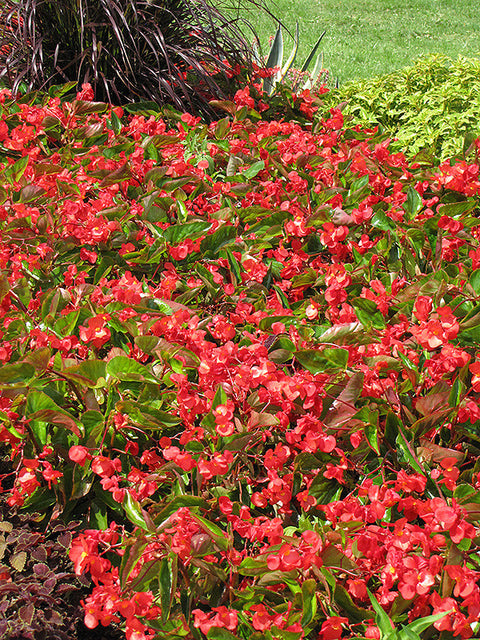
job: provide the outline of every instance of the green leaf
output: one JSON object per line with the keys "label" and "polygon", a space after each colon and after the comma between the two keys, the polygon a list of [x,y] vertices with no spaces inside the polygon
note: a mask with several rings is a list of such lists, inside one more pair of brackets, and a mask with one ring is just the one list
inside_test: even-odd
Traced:
{"label": "green leaf", "polygon": [[319,76],[323,69],[323,52],[320,52],[318,55],[313,68],[310,73],[310,77],[307,79],[302,88],[310,90],[315,86],[318,81]]}
{"label": "green leaf", "polygon": [[369,184],[369,178],[368,174],[353,181],[350,186],[349,191],[345,199],[344,203],[350,204],[354,204],[358,202],[360,197],[367,193],[366,186],[367,188]]}
{"label": "green leaf", "polygon": [[281,235],[283,232],[281,226],[286,219],[290,219],[293,215],[287,211],[277,211],[268,216],[263,218],[249,228],[247,233],[253,234],[259,238],[273,237]]}
{"label": "green leaf", "polygon": [[469,282],[472,287],[477,295],[479,295],[480,293],[480,269],[476,269],[478,270],[473,271],[471,275],[470,274]]}
{"label": "green leaf", "polygon": [[27,396],[26,407],[25,411],[28,418],[33,414],[46,410],[61,410],[59,406],[52,400],[50,396],[43,392],[38,390],[31,390]]}
{"label": "green leaf", "polygon": [[270,208],[263,207],[259,205],[248,206],[250,207],[241,208],[236,212],[242,222],[249,223],[256,222],[261,219],[272,215],[273,210]]}
{"label": "green leaf", "polygon": [[134,337],[134,341],[137,347],[143,352],[148,354],[152,354],[158,346],[159,342],[159,338],[155,336],[151,335],[139,335]]}
{"label": "green leaf", "polygon": [[[179,364],[181,369],[185,364],[185,367],[196,368],[200,363],[199,357],[193,352],[176,343],[172,343],[162,338],[156,338],[156,344],[152,352],[158,357],[160,357],[170,364],[173,368],[175,366],[175,362]],[[143,343],[144,345],[149,346],[146,341],[139,341],[139,345]],[[139,336],[139,338],[152,338],[155,336]]]}
{"label": "green leaf", "polygon": [[27,385],[35,376],[35,368],[31,364],[24,362],[18,362],[20,363],[8,364],[3,364],[0,368],[0,386],[24,384]]}
{"label": "green leaf", "polygon": [[273,287],[272,287],[276,294],[278,299],[282,305],[283,308],[288,309],[290,308],[289,302],[287,297],[283,291],[277,285],[273,285]]}
{"label": "green leaf", "polygon": [[293,354],[296,349],[295,344],[288,338],[284,335],[279,335],[275,340],[272,346],[277,350],[280,349]]}
{"label": "green leaf", "polygon": [[73,90],[76,90],[77,86],[77,80],[73,80],[64,84],[56,85],[51,85],[48,90],[49,96],[54,97],[61,97]]}
{"label": "green leaf", "polygon": [[233,254],[230,249],[226,248],[224,251],[227,257],[230,271],[232,275],[232,279],[235,285],[241,284],[242,280],[241,274],[242,272],[242,267]]}
{"label": "green leaf", "polygon": [[10,423],[10,419],[6,413],[0,410],[0,419],[2,423],[2,427],[10,433],[20,440],[25,439],[26,435],[18,432],[14,426]]}
{"label": "green leaf", "polygon": [[183,224],[172,225],[163,231],[163,235],[166,241],[174,245],[187,238],[194,239],[206,234],[213,224],[205,221],[196,221]]}
{"label": "green leaf", "polygon": [[463,143],[462,152],[465,159],[467,155],[472,148],[474,143],[478,136],[478,134],[474,132],[468,130],[465,134]]}
{"label": "green leaf", "polygon": [[124,552],[120,566],[119,573],[121,587],[125,589],[126,582],[133,569],[140,559],[144,550],[148,544],[143,534],[131,544],[125,545]]}
{"label": "green leaf", "polygon": [[47,431],[45,425],[49,423],[64,426],[80,437],[82,435],[77,422],[70,414],[54,402],[46,393],[37,390],[33,390],[28,393],[26,403],[25,414],[28,419],[37,438],[43,444],[45,444]]}
{"label": "green leaf", "polygon": [[339,549],[332,544],[328,544],[321,553],[322,562],[324,567],[333,567],[350,571],[357,571],[358,568],[354,561],[347,556]]}
{"label": "green leaf", "polygon": [[230,542],[226,532],[222,529],[213,523],[206,519],[196,514],[191,514],[193,518],[200,526],[203,530],[211,536],[217,546],[223,551],[227,550],[230,546]]}
{"label": "green leaf", "polygon": [[155,304],[159,311],[160,311],[166,315],[172,315],[176,311],[181,308],[187,309],[184,306],[169,300],[160,299],[159,297],[154,299]]}
{"label": "green leaf", "polygon": [[458,334],[457,338],[459,346],[463,347],[470,346],[476,348],[480,345],[480,326],[478,325],[471,328],[462,331]]}
{"label": "green leaf", "polygon": [[407,192],[407,199],[405,203],[404,208],[410,219],[414,218],[422,208],[422,199],[418,192],[414,188],[410,186]]}
{"label": "green leaf", "polygon": [[370,610],[358,607],[353,601],[347,590],[339,583],[334,583],[334,599],[335,601],[347,615],[350,621],[354,623],[358,623],[372,618],[372,614]]}
{"label": "green leaf", "polygon": [[234,243],[236,236],[236,230],[234,226],[230,225],[223,225],[214,232],[214,233],[205,237],[201,242],[201,251],[205,253],[209,253],[216,256],[222,248],[230,244]]}
{"label": "green leaf", "polygon": [[341,493],[341,488],[336,480],[332,479],[328,479],[323,476],[322,472],[319,472],[314,479],[309,488],[309,494],[318,499],[321,504],[327,504],[333,501],[339,493]]}
{"label": "green leaf", "polygon": [[339,369],[344,370],[347,365],[349,353],[348,350],[341,348],[332,348],[328,347],[321,350],[302,350],[294,352],[295,357],[300,363],[303,366],[314,375],[328,371]]}
{"label": "green leaf", "polygon": [[103,501],[96,499],[91,502],[89,510],[89,518],[92,526],[97,529],[104,530],[108,528],[108,523],[107,508]]}
{"label": "green leaf", "polygon": [[100,184],[101,187],[111,186],[130,179],[132,175],[130,168],[126,161],[124,164],[112,171],[107,174],[103,179]]}
{"label": "green leaf", "polygon": [[23,175],[28,165],[29,159],[29,155],[27,154],[14,163],[14,164],[10,169],[15,181],[18,182]]}
{"label": "green leaf", "polygon": [[158,383],[159,381],[157,377],[151,373],[147,367],[133,359],[126,356],[117,356],[108,361],[106,368],[107,374],[122,381],[133,381]]}
{"label": "green leaf", "polygon": [[284,324],[288,331],[289,326],[298,322],[298,318],[294,316],[290,315],[283,315],[279,316],[273,315],[261,319],[259,324],[259,328],[263,331],[270,331],[273,324],[277,322]]}
{"label": "green leaf", "polygon": [[385,425],[385,439],[395,450],[396,446],[396,439],[398,435],[399,431],[399,418],[391,411],[387,413]]}
{"label": "green leaf", "polygon": [[215,128],[215,136],[218,141],[224,138],[230,127],[230,119],[228,116],[218,121],[217,122]]}
{"label": "green leaf", "polygon": [[390,218],[381,210],[377,212],[372,218],[370,222],[372,226],[381,230],[386,231],[395,231],[397,227],[394,221]]}
{"label": "green leaf", "polygon": [[139,592],[146,591],[150,590],[150,585],[153,580],[158,580],[158,574],[161,561],[159,559],[155,559],[146,562],[142,567],[138,576],[133,580],[130,587]]}
{"label": "green leaf", "polygon": [[87,360],[77,365],[63,369],[61,373],[64,377],[89,388],[97,388],[106,386],[106,364],[104,360]]}
{"label": "green leaf", "polygon": [[423,617],[416,620],[407,625],[406,629],[413,632],[413,633],[420,634],[435,622],[441,619],[445,616],[453,612],[452,610],[436,614]]}
{"label": "green leaf", "polygon": [[260,160],[251,165],[249,168],[242,172],[242,176],[249,180],[253,178],[265,168],[265,164],[263,160]]}
{"label": "green leaf", "polygon": [[181,419],[169,412],[153,409],[149,404],[143,404],[131,401],[120,401],[115,404],[117,410],[128,415],[132,421],[134,423],[142,428],[157,430],[162,430],[180,424]]}
{"label": "green leaf", "polygon": [[154,517],[154,523],[159,527],[168,520],[168,518],[180,508],[187,507],[191,509],[196,508],[208,509],[209,505],[205,500],[197,496],[186,495],[182,495],[176,497],[162,508]]}
{"label": "green leaf", "polygon": [[327,328],[324,332],[317,336],[318,342],[328,342],[338,344],[359,344],[370,343],[371,339],[367,334],[363,326],[360,322],[353,322],[347,324],[337,325]]}
{"label": "green leaf", "polygon": [[243,559],[238,568],[239,575],[252,576],[257,576],[265,574],[269,571],[266,560],[247,557]]}
{"label": "green leaf", "polygon": [[78,116],[91,114],[96,113],[102,113],[107,110],[108,104],[102,102],[98,102],[78,100],[72,101],[73,113]]}
{"label": "green leaf", "polygon": [[122,123],[120,119],[114,111],[112,111],[111,116],[112,129],[117,136],[120,132],[122,128]]}
{"label": "green leaf", "polygon": [[[300,640],[301,637],[303,637],[303,631],[298,632],[294,632],[283,629],[273,625],[270,630],[270,634],[266,636],[268,639],[272,638],[276,640]],[[253,638],[252,638],[252,640],[257,640]]]}
{"label": "green leaf", "polygon": [[473,198],[466,199],[468,200],[458,202],[443,204],[438,205],[437,210],[438,213],[443,216],[456,217],[462,216],[470,212],[477,207],[477,201]]}
{"label": "green leaf", "polygon": [[392,622],[389,617],[380,605],[376,599],[371,592],[367,589],[368,596],[376,613],[375,621],[380,630],[381,634],[381,639],[386,638],[391,635],[394,626]]}
{"label": "green leaf", "polygon": [[73,510],[76,501],[88,495],[96,479],[95,474],[91,472],[88,463],[85,468],[77,464],[75,464],[73,468],[69,465],[65,470],[63,484],[65,488],[65,492],[68,496],[68,489],[66,479],[68,473],[71,472],[71,487],[69,499],[65,511]]}
{"label": "green leaf", "polygon": [[114,266],[115,262],[110,256],[104,256],[99,260],[98,265],[95,271],[94,278],[94,283],[97,285],[101,278],[106,277]]}
{"label": "green leaf", "polygon": [[213,626],[209,630],[206,637],[210,640],[237,640],[239,638],[225,628]]}
{"label": "green leaf", "polygon": [[54,491],[45,487],[40,487],[27,497],[23,505],[23,509],[29,509],[31,513],[46,513],[51,512],[52,507],[56,504],[56,500]]}
{"label": "green leaf", "polygon": [[331,461],[333,458],[329,454],[325,454],[320,452],[315,455],[307,452],[303,452],[298,454],[295,458],[295,470],[304,472],[309,471],[323,467],[326,461]]}
{"label": "green leaf", "polygon": [[467,391],[467,388],[464,382],[458,377],[457,377],[454,382],[451,388],[451,391],[449,395],[449,400],[448,400],[450,407],[457,407],[460,403]]}
{"label": "green leaf", "polygon": [[226,393],[221,385],[218,385],[217,388],[213,401],[212,405],[212,409],[216,409],[219,405],[225,405],[227,402],[227,397]]}
{"label": "green leaf", "polygon": [[161,601],[162,617],[163,620],[167,620],[168,618],[172,600],[172,587],[173,583],[172,576],[172,568],[170,558],[164,558],[161,563],[159,573],[159,581]]}
{"label": "green leaf", "polygon": [[454,491],[453,496],[457,502],[462,503],[469,501],[470,502],[480,502],[480,493],[471,486],[467,484],[461,484],[457,485]]}
{"label": "green leaf", "polygon": [[379,310],[375,301],[365,298],[355,298],[352,303],[358,318],[364,327],[368,329],[368,328],[372,327],[379,330],[383,330],[385,327],[385,319]]}
{"label": "green leaf", "polygon": [[[155,531],[156,527],[155,526],[146,513],[141,507],[138,501],[134,499],[128,491],[127,492],[122,504],[128,518],[134,525],[146,531]],[[150,521],[146,522],[146,517]]]}
{"label": "green leaf", "polygon": [[317,610],[316,589],[317,585],[315,579],[308,579],[303,582],[301,587],[303,608],[303,614],[301,620],[302,629],[309,625],[314,618]]}
{"label": "green leaf", "polygon": [[398,434],[396,438],[397,449],[399,449],[412,468],[418,473],[422,475],[426,475],[425,469],[423,469],[415,458],[414,454],[412,452],[412,448],[405,435],[402,429],[399,424],[398,429]]}
{"label": "green leaf", "polygon": [[82,414],[81,419],[85,433],[85,443],[87,447],[94,448],[98,447],[105,432],[105,417],[100,411],[92,410],[87,410]]}
{"label": "green leaf", "polygon": [[379,445],[378,440],[378,423],[372,424],[374,423],[369,423],[364,426],[364,433],[367,440],[372,449],[379,455],[380,455]]}

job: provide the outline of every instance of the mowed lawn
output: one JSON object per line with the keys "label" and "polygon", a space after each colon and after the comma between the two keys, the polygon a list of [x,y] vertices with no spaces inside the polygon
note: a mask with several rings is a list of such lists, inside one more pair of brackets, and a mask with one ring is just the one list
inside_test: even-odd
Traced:
{"label": "mowed lawn", "polygon": [[[480,10],[478,0],[293,0],[266,0],[268,7],[293,33],[297,19],[300,26],[300,44],[296,65],[300,67],[313,45],[323,30],[327,31],[322,44],[324,64],[333,79],[338,78],[340,82],[379,75],[407,66],[420,55],[434,52],[443,53],[453,58],[459,55],[472,57],[480,55]],[[259,32],[264,53],[268,51],[268,38],[275,33],[276,27],[273,19],[256,11],[242,11]],[[292,39],[286,37],[285,58],[290,54]]]}

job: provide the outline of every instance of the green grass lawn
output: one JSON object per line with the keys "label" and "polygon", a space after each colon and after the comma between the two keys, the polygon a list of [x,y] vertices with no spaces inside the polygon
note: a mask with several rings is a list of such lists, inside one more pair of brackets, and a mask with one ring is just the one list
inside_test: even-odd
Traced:
{"label": "green grass lawn", "polygon": [[[341,3],[337,0],[278,0],[265,0],[271,11],[293,32],[297,19],[300,26],[300,44],[297,65],[303,63],[310,49],[323,30],[327,30],[322,46],[324,54],[324,64],[333,78],[338,77],[340,82],[379,75],[404,67],[423,54],[434,52],[446,54],[455,59],[458,55],[477,56],[480,52],[480,41],[478,0],[345,0]],[[259,33],[264,51],[268,51],[268,38],[275,33],[275,22],[268,16],[253,11],[245,12]],[[292,39],[287,39],[285,58],[290,52]]]}

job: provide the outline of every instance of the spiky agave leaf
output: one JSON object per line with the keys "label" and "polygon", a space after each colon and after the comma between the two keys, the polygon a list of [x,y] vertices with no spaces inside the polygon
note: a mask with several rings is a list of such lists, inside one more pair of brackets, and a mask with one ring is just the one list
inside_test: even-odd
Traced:
{"label": "spiky agave leaf", "polygon": [[[0,78],[15,91],[22,85],[31,90],[69,81],[90,82],[94,88],[97,99],[119,104],[141,100],[172,104],[179,109],[198,110],[211,114],[208,99],[226,97],[232,90],[231,69],[238,66],[249,75],[254,57],[251,48],[245,39],[237,21],[228,18],[205,0],[7,0],[2,5],[0,24]],[[260,7],[264,0],[243,0]]]}

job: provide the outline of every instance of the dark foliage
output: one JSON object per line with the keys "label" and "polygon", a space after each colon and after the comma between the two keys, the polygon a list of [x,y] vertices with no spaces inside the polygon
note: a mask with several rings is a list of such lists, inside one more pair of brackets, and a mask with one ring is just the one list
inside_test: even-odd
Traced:
{"label": "dark foliage", "polygon": [[[79,87],[84,81],[92,84],[97,99],[119,104],[142,101],[152,101],[171,104],[182,110],[211,112],[208,99],[225,97],[237,88],[238,78],[230,73],[235,67],[248,75],[252,68],[253,53],[239,26],[238,20],[227,16],[204,0],[6,0],[2,5],[0,25],[0,79],[14,89],[44,89],[52,85],[75,81]],[[260,8],[262,0],[245,0]]]}
{"label": "dark foliage", "polygon": [[0,637],[4,640],[118,640],[123,637],[119,630],[111,627],[92,630],[87,629],[83,623],[84,612],[79,603],[89,591],[89,581],[75,575],[67,553],[78,522],[67,525],[59,523],[51,525],[47,533],[42,531],[42,517],[37,515],[16,514],[10,510],[2,499],[0,503]]}

